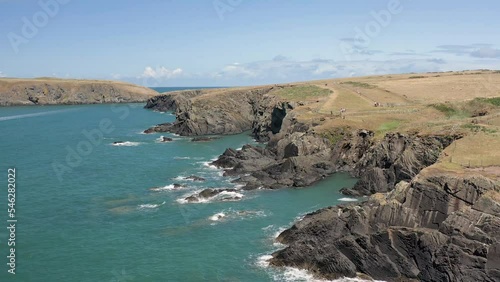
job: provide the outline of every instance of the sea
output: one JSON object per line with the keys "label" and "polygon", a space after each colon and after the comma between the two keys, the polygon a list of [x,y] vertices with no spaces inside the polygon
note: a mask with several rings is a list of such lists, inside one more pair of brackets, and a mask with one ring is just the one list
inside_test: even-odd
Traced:
{"label": "sea", "polygon": [[[273,252],[285,247],[274,241],[278,234],[306,214],[321,208],[356,200],[340,195],[339,190],[344,187],[352,187],[357,180],[345,174],[336,174],[310,187],[297,189],[241,191],[233,193],[240,201],[224,202],[216,197],[200,203],[186,203],[183,198],[207,188],[239,188],[222,171],[209,164],[227,148],[240,148],[246,144],[257,144],[248,133],[227,136],[205,143],[191,142],[190,138],[169,134],[143,134],[144,130],[156,124],[175,121],[175,116],[168,112],[156,112],[144,109],[144,104],[118,104],[113,105],[37,106],[0,108],[1,147],[0,152],[0,281],[252,281],[317,281],[306,271],[290,268],[272,268],[265,262]],[[205,178],[204,182],[195,182],[185,178],[193,175]],[[164,143],[158,142],[161,135],[172,138],[174,142]],[[159,92],[173,91],[180,88],[161,88]],[[182,188],[173,188],[177,182]]]}

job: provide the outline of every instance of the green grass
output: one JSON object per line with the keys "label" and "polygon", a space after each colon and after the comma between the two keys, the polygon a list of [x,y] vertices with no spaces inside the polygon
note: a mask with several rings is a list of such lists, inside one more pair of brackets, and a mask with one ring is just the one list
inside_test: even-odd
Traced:
{"label": "green grass", "polygon": [[346,81],[348,82],[344,82],[340,84],[346,84],[351,85],[356,87],[365,88],[369,89],[376,88],[376,87],[367,83],[358,82],[350,81]]}
{"label": "green grass", "polygon": [[466,111],[459,109],[456,108],[450,105],[444,104],[435,104],[430,106],[432,107],[446,115],[446,117],[451,118],[465,118],[470,117],[470,113]]}
{"label": "green grass", "polygon": [[486,128],[486,127],[474,124],[465,124],[461,126],[463,127],[462,128],[470,130],[473,132],[477,132],[492,133],[496,133],[497,131],[492,129]]}
{"label": "green grass", "polygon": [[340,127],[328,130],[328,131],[322,133],[321,136],[324,138],[328,139],[331,145],[331,147],[333,147],[347,136],[350,134],[350,128],[346,126],[347,127]]}
{"label": "green grass", "polygon": [[329,96],[332,92],[330,90],[321,88],[316,86],[309,85],[305,86],[297,86],[289,87],[277,90],[272,92],[272,94],[281,97],[291,100],[303,100],[309,98],[316,98]]}
{"label": "green grass", "polygon": [[425,78],[425,76],[410,76],[409,79],[418,79]]}
{"label": "green grass", "polygon": [[474,99],[480,102],[487,103],[496,106],[500,106],[500,97],[494,97],[492,98],[478,98]]}
{"label": "green grass", "polygon": [[387,133],[395,131],[401,124],[401,121],[395,120],[392,121],[383,123],[384,124],[381,124],[377,130],[376,134],[379,136],[383,136]]}

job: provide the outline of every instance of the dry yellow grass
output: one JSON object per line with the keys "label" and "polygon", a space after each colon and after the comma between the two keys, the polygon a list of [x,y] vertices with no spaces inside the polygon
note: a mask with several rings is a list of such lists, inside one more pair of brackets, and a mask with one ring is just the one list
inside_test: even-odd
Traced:
{"label": "dry yellow grass", "polygon": [[441,162],[446,164],[446,162],[460,165],[463,167],[477,167],[500,166],[500,136],[497,134],[491,134],[480,132],[475,134],[471,134],[455,142],[445,150]]}
{"label": "dry yellow grass", "polygon": [[463,74],[457,75],[456,73],[443,75],[438,77],[434,76],[428,76],[424,78],[410,79],[409,76],[403,78],[379,81],[374,82],[378,87],[403,96],[412,101],[424,104],[461,101],[473,99],[479,97],[495,97],[500,96],[500,74],[487,72],[480,74]]}

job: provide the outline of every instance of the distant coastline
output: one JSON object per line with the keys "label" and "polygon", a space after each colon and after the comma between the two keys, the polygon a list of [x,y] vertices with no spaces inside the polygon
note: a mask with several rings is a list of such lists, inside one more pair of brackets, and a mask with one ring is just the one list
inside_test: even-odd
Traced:
{"label": "distant coastline", "polygon": [[148,87],[150,88],[158,92],[158,93],[162,93],[178,91],[191,90],[211,89],[217,89],[228,88],[230,87],[222,86],[217,86],[215,87]]}
{"label": "distant coastline", "polygon": [[118,81],[85,80],[50,78],[37,78],[33,79],[13,78],[0,78],[0,106],[44,105],[68,105],[91,104],[125,103],[140,102],[145,102],[159,93],[149,88]]}

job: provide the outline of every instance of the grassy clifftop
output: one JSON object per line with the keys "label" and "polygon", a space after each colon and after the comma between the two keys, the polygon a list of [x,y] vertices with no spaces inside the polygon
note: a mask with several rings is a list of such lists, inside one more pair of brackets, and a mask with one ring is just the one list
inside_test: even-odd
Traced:
{"label": "grassy clifftop", "polygon": [[[447,150],[440,167],[449,169],[456,168],[475,169],[489,167],[500,167],[499,145],[500,135],[500,75],[499,71],[480,70],[472,71],[391,75],[311,81],[289,84],[207,90],[193,100],[194,104],[215,105],[213,109],[218,109],[226,103],[226,98],[236,92],[254,91],[260,89],[271,89],[265,94],[294,104],[293,114],[295,118],[316,132],[333,140],[339,139],[338,132],[359,129],[374,131],[376,138],[381,139],[388,133],[393,132],[422,135],[436,134],[465,136],[457,144],[457,150]],[[484,173],[492,176],[492,171],[500,175],[500,171],[490,169]],[[474,147],[473,153],[465,148]]]}
{"label": "grassy clifftop", "polygon": [[2,78],[0,81],[0,106],[21,105],[33,105],[37,104],[41,105],[60,104],[87,104],[110,103],[133,102],[143,102],[152,97],[158,93],[151,89],[127,83],[114,81],[84,80],[75,80],[51,78],[24,79],[8,78]]}

